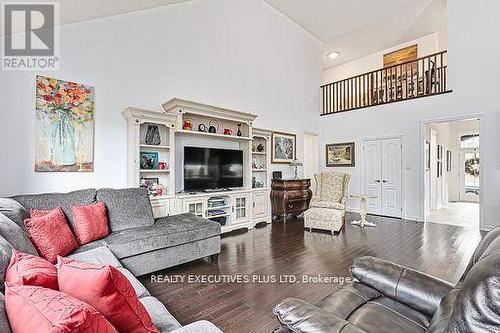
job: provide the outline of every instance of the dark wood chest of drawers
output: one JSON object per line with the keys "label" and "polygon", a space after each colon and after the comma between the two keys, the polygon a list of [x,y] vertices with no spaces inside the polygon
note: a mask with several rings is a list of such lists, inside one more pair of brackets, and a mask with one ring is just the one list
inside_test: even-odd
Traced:
{"label": "dark wood chest of drawers", "polygon": [[273,216],[285,218],[289,216],[295,216],[300,214],[304,211],[308,209],[309,204],[312,197],[312,192],[310,188],[311,183],[310,179],[300,179],[280,180],[272,179],[271,192],[272,212]]}

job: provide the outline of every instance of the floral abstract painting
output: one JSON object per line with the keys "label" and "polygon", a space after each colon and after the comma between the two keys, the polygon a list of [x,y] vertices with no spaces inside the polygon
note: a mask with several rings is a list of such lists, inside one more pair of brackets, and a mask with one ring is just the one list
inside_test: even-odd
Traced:
{"label": "floral abstract painting", "polygon": [[93,172],[94,134],[94,88],[80,84],[64,81],[42,76],[36,76],[36,105],[35,138],[35,171],[40,172]]}

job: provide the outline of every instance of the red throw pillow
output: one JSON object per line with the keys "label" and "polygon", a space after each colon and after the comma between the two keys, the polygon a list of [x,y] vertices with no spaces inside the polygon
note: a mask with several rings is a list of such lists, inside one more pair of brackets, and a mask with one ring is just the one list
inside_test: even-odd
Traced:
{"label": "red throw pillow", "polygon": [[109,265],[104,265],[85,263],[67,258],[58,257],[58,281],[60,290],[93,306],[120,332],[134,333],[155,332],[159,332],[153,324],[150,316],[138,298],[131,284],[125,276],[117,269]]}
{"label": "red throw pillow", "polygon": [[30,217],[33,218],[40,217],[45,215],[53,211],[55,209],[47,210],[43,210],[31,208],[30,211]]}
{"label": "red throw pillow", "polygon": [[6,283],[6,310],[12,332],[23,333],[49,332],[54,333],[118,333],[109,321],[93,307],[75,298],[61,292],[36,286],[12,286]]}
{"label": "red throw pillow", "polygon": [[76,239],[80,245],[86,244],[105,237],[109,234],[108,221],[106,213],[106,207],[103,201],[98,203],[89,205],[79,206],[71,206],[73,218],[74,231],[76,236]]}
{"label": "red throw pillow", "polygon": [[58,290],[57,270],[55,266],[46,260],[42,258],[21,252],[13,249],[12,252],[11,260],[6,272],[6,281],[11,285],[27,285],[38,286],[55,290]]}
{"label": "red throw pillow", "polygon": [[78,247],[78,245],[68,224],[61,208],[57,208],[42,216],[28,219],[24,221],[28,234],[35,247],[40,255],[52,263],[57,263],[57,255],[65,256],[66,255]]}

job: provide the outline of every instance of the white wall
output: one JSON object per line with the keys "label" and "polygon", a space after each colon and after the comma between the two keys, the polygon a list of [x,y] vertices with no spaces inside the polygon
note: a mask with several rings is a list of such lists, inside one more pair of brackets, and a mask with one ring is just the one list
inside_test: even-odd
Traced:
{"label": "white wall", "polygon": [[[362,138],[389,135],[404,135],[403,144],[403,177],[404,195],[403,210],[405,218],[421,220],[424,214],[423,203],[424,192],[423,149],[424,138],[421,132],[422,121],[478,114],[482,115],[481,132],[482,144],[481,151],[482,175],[485,183],[482,192],[483,207],[482,216],[484,229],[500,224],[500,163],[500,151],[497,146],[500,141],[500,95],[498,91],[498,79],[500,69],[497,65],[500,54],[500,44],[496,42],[500,24],[497,14],[500,10],[500,2],[495,0],[481,1],[448,1],[448,41],[449,87],[453,89],[453,93],[352,111],[320,118],[320,149],[324,150],[324,145],[328,143],[348,141],[356,141],[358,150],[357,166],[346,170],[353,175],[350,191],[354,193],[361,191],[359,150]],[[321,164],[325,170],[324,155],[320,152]]]}
{"label": "white wall", "polygon": [[[57,72],[40,73],[62,79],[83,83],[96,87],[95,132],[95,171],[91,173],[34,173],[34,81],[36,72],[0,72],[0,151],[4,161],[0,165],[0,196],[29,192],[62,191],[89,187],[126,187],[126,123],[120,112],[128,105],[161,110],[161,104],[174,96],[260,115],[254,126],[297,134],[298,156],[302,156],[302,131],[318,132],[319,90],[321,79],[320,43],[263,1],[247,0],[196,0],[191,2],[124,15],[63,26],[61,30],[61,69]],[[292,175],[292,168],[284,166],[287,175]]]}
{"label": "white wall", "polygon": [[[426,125],[426,141],[431,142],[431,148],[430,161],[431,169],[425,171],[426,187],[429,192],[428,199],[433,202],[429,202],[427,213],[431,210],[438,209],[447,204],[448,202],[448,190],[450,181],[448,172],[446,170],[446,151],[450,149],[450,122],[441,122]],[[441,177],[437,177],[437,168],[438,154],[437,145],[442,146],[443,155],[441,159],[442,164],[442,173]],[[436,135],[436,139],[434,143],[433,141],[431,133],[433,130]]]}

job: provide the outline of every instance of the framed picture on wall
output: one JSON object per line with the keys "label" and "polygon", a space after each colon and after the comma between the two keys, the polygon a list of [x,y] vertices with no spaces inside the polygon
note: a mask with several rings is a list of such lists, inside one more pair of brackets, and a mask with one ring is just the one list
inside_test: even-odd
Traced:
{"label": "framed picture on wall", "polygon": [[426,170],[430,170],[430,142],[426,141],[425,144],[425,168]]}
{"label": "framed picture on wall", "polygon": [[326,157],[326,167],[355,167],[355,142],[348,142],[346,143],[340,143],[330,144],[326,145],[325,149]]}
{"label": "framed picture on wall", "polygon": [[287,133],[277,132],[272,132],[272,163],[279,163],[288,164],[296,159],[296,135]]}
{"label": "framed picture on wall", "polygon": [[440,178],[442,176],[443,172],[443,162],[441,161],[437,161],[437,169],[436,174],[437,172],[437,178]]}
{"label": "framed picture on wall", "polygon": [[35,172],[94,172],[94,113],[95,91],[93,87],[81,84],[38,75],[36,79],[35,157]]}
{"label": "framed picture on wall", "polygon": [[452,152],[449,150],[447,150],[446,153],[446,170],[447,172],[451,172],[452,170]]}

